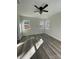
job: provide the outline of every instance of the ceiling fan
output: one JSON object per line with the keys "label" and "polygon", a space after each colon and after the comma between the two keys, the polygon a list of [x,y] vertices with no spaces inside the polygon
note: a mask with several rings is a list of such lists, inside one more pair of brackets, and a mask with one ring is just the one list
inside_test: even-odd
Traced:
{"label": "ceiling fan", "polygon": [[37,7],[39,6],[35,5],[33,6],[35,7],[39,10],[35,11],[33,12],[39,12],[41,14],[44,12],[49,12],[47,10],[43,10],[47,7],[48,7],[48,4],[46,4],[43,6]]}

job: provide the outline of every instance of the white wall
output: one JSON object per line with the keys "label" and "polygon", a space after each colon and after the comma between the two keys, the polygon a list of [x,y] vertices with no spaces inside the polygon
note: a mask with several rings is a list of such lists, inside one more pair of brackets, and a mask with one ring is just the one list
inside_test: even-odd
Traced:
{"label": "white wall", "polygon": [[46,33],[51,36],[59,40],[61,40],[61,12],[58,13],[54,14],[56,15],[53,15],[47,19],[50,21],[50,26],[49,30],[45,30]]}
{"label": "white wall", "polygon": [[40,29],[40,21],[44,19],[42,19],[31,17],[27,17],[21,16],[21,18],[20,22],[22,22],[24,20],[30,20],[30,25],[31,23],[32,30],[26,31],[28,32],[23,32],[22,35],[27,36],[27,35],[38,34],[43,33],[44,30],[42,29]]}
{"label": "white wall", "polygon": [[[31,17],[27,17],[21,16],[20,18],[18,17],[19,20],[18,23],[22,23],[23,20],[30,20],[30,25],[31,23],[32,30],[30,30],[26,32],[18,33],[21,38],[23,34],[25,36],[35,34],[45,33],[59,40],[61,40],[61,12],[58,12],[60,13],[55,13],[57,14],[53,15],[47,19],[43,19]],[[40,26],[40,21],[43,21],[41,20],[47,21],[45,20],[49,20],[49,29],[41,29]]]}

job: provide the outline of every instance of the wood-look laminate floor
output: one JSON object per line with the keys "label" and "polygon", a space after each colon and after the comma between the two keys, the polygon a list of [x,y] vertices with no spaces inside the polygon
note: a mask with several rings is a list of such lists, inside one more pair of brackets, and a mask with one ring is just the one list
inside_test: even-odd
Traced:
{"label": "wood-look laminate floor", "polygon": [[61,59],[61,42],[55,39],[50,37],[46,34],[42,34],[41,37],[43,38],[44,42],[42,45],[33,56],[31,59]]}
{"label": "wood-look laminate floor", "polygon": [[[37,38],[35,39],[39,39],[40,36],[42,38],[44,42],[43,43],[37,51],[36,49],[36,53],[30,58],[33,59],[61,59],[61,42],[57,40],[56,39],[51,37],[48,35],[44,33],[43,34],[33,35],[32,36],[36,36]],[[22,42],[26,40],[26,38],[30,38],[31,36],[27,36],[29,37],[24,37],[24,40],[23,38]]]}

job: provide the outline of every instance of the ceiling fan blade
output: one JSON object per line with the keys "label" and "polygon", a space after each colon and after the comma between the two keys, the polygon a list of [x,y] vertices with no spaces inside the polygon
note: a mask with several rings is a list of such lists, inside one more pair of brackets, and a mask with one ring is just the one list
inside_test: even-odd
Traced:
{"label": "ceiling fan blade", "polygon": [[49,12],[47,10],[43,10],[45,12]]}
{"label": "ceiling fan blade", "polygon": [[49,5],[47,4],[42,8],[44,9]]}
{"label": "ceiling fan blade", "polygon": [[37,7],[35,8],[39,9],[35,4],[34,7]]}

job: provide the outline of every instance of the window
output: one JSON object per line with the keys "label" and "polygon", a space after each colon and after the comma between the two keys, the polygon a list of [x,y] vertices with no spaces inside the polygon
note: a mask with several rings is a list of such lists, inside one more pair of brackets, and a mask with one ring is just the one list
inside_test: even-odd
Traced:
{"label": "window", "polygon": [[49,29],[49,24],[50,24],[49,20],[41,20],[40,23],[40,28],[43,29]]}

